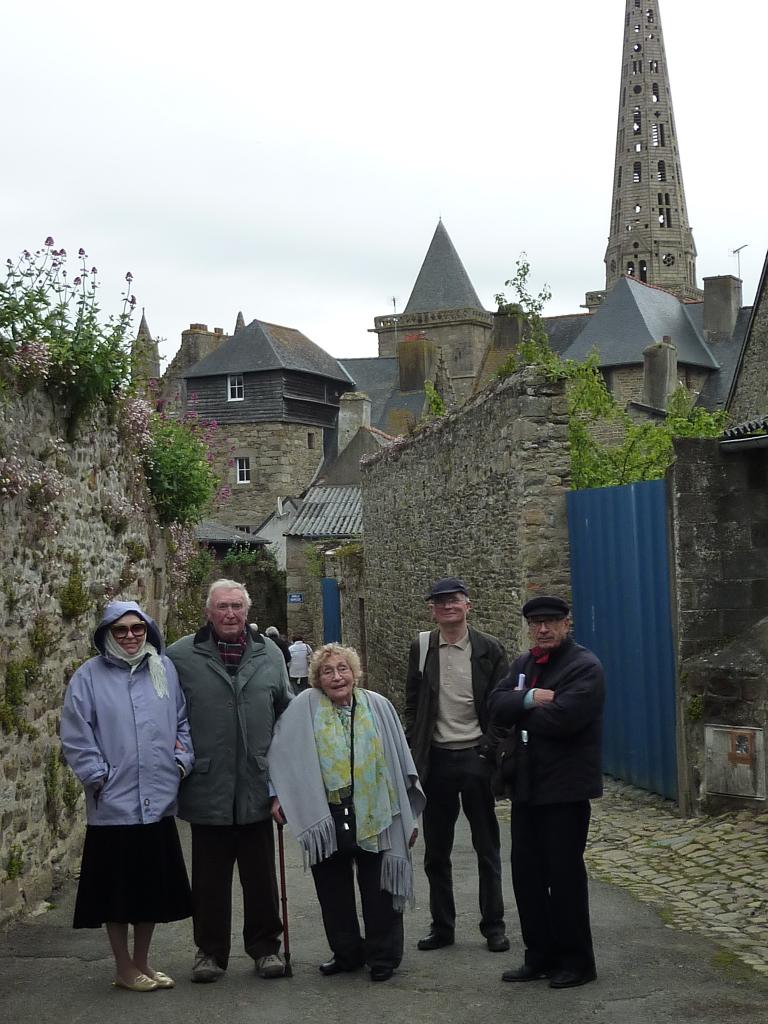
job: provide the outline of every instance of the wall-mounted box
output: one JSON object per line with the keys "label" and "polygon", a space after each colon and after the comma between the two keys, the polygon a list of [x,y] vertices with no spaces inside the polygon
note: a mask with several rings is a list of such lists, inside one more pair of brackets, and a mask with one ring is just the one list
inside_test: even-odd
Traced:
{"label": "wall-mounted box", "polygon": [[765,736],[762,729],[721,725],[705,725],[705,761],[704,788],[706,793],[758,800],[766,800]]}

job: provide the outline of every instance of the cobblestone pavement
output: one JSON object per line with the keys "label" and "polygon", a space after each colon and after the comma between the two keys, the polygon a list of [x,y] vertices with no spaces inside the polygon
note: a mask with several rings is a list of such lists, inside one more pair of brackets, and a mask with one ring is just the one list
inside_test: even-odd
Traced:
{"label": "cobblestone pavement", "polygon": [[658,910],[667,927],[702,934],[715,941],[763,976],[768,977],[768,813],[755,815],[753,811],[732,812],[709,818],[679,818],[668,803],[613,781],[607,782],[605,799],[594,802],[587,861],[591,876],[621,887]]}

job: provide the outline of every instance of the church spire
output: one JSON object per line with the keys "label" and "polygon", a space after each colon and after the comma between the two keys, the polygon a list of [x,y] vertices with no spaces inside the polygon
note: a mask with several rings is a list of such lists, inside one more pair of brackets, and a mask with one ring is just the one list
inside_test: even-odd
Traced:
{"label": "church spire", "polygon": [[658,0],[626,0],[621,82],[609,240],[606,253],[606,288],[610,288],[623,275],[672,291],[681,298],[700,299],[702,294],[696,287],[696,249],[688,219]]}

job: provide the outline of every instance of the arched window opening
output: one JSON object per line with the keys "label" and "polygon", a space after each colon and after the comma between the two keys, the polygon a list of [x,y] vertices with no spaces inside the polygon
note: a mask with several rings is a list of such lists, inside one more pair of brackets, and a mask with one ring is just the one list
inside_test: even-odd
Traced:
{"label": "arched window opening", "polygon": [[642,282],[647,282],[647,264],[645,260],[639,260],[639,277]]}
{"label": "arched window opening", "polygon": [[658,59],[653,59],[649,61],[649,68],[652,74],[658,72]]}
{"label": "arched window opening", "polygon": [[642,163],[638,161],[633,164],[633,183],[640,183],[642,179]]}
{"label": "arched window opening", "polygon": [[622,166],[620,165],[618,169],[617,176],[617,189],[620,189],[622,184]]}
{"label": "arched window opening", "polygon": [[658,171],[658,182],[666,182],[667,179],[666,174],[666,165],[664,160],[660,160],[657,165]]}
{"label": "arched window opening", "polygon": [[641,205],[636,203],[634,209],[635,213],[640,213],[641,211]]}
{"label": "arched window opening", "polygon": [[659,124],[658,129],[659,127],[659,145],[664,148],[666,144],[665,139],[665,128],[664,124]]}
{"label": "arched window opening", "polygon": [[641,132],[642,124],[642,117],[641,112],[639,107],[635,107],[633,111],[633,134],[638,134]]}
{"label": "arched window opening", "polygon": [[659,146],[659,127],[658,123],[654,122],[651,125],[651,144],[654,148]]}
{"label": "arched window opening", "polygon": [[635,265],[633,261],[628,261],[626,267],[626,275],[629,277],[634,277],[635,273]]}
{"label": "arched window opening", "polygon": [[654,22],[654,12],[652,8],[648,8],[646,11],[646,20],[649,24]]}
{"label": "arched window opening", "polygon": [[652,85],[652,102],[656,104],[659,100],[659,90],[658,83],[654,82]]}

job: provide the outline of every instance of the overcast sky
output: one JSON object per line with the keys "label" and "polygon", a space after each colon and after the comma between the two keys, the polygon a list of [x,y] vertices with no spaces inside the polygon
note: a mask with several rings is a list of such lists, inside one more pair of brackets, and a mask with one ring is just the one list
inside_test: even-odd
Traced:
{"label": "overcast sky", "polygon": [[[103,306],[116,309],[127,269],[154,336],[166,338],[162,354],[171,356],[190,321],[232,330],[237,313],[298,328],[337,357],[376,354],[373,317],[404,307],[440,215],[487,309],[525,249],[533,266],[533,287],[552,286],[549,314],[577,312],[587,290],[602,287],[610,208],[624,13],[624,0],[448,3],[444,0],[325,0],[261,0],[90,2],[5,3],[0,24],[0,82],[3,152],[0,161],[1,258],[38,246],[49,233],[72,253],[83,245],[101,273]],[[747,244],[740,257],[746,304],[752,302],[768,244],[764,91],[768,5],[750,0],[659,0],[689,213],[697,247],[698,277],[737,272],[731,249]]]}

